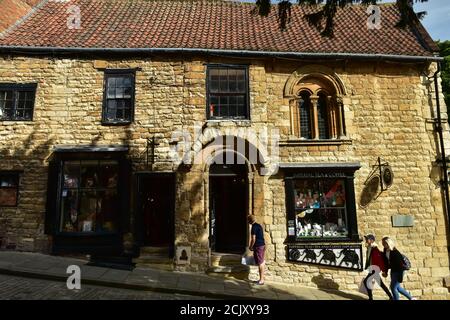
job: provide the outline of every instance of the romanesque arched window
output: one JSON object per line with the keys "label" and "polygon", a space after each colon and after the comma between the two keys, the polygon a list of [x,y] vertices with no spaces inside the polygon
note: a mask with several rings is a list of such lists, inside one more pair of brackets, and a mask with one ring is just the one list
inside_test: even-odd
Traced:
{"label": "romanesque arched window", "polygon": [[345,129],[343,105],[342,103],[343,89],[338,81],[334,77],[319,73],[315,74],[313,73],[297,77],[295,72],[288,82],[285,89],[285,94],[291,98],[291,135],[304,140],[324,140],[341,139],[345,137]]}

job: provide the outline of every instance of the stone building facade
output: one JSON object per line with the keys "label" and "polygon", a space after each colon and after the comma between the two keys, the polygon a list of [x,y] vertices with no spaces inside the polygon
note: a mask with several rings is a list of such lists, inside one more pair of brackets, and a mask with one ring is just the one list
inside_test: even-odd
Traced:
{"label": "stone building facade", "polygon": [[[7,177],[18,177],[16,204],[9,202],[5,190],[2,199],[10,205],[0,207],[0,236],[2,249],[54,253],[88,253],[94,255],[136,258],[148,247],[167,247],[176,269],[203,272],[212,266],[211,260],[220,253],[238,254],[243,252],[248,242],[247,214],[255,214],[265,231],[268,280],[356,291],[363,276],[364,250],[358,249],[367,233],[393,237],[399,249],[413,262],[404,286],[418,297],[447,299],[449,294],[442,281],[449,274],[448,228],[439,161],[440,147],[434,125],[437,113],[433,78],[437,60],[432,55],[411,60],[393,56],[374,60],[368,54],[365,59],[297,58],[213,55],[199,52],[158,54],[43,51],[38,55],[23,46],[20,50],[7,48],[15,29],[0,41],[0,91],[14,91],[1,85],[36,84],[32,121],[0,120],[0,176],[8,183]],[[212,101],[215,70],[243,70],[247,112],[238,113],[241,117],[221,117]],[[108,124],[105,114],[109,85],[108,70],[114,70],[112,78],[130,72],[134,85],[132,122]],[[319,264],[320,254],[316,250],[317,261],[297,259],[294,252],[302,246],[320,246],[320,250],[354,247],[360,264],[346,269],[335,265]],[[189,264],[176,257],[179,247],[190,248]],[[82,211],[94,202],[96,218],[80,218]],[[446,146],[450,146],[445,108],[441,108]],[[393,173],[393,182],[380,179],[386,167]],[[68,209],[66,199],[77,194],[77,207]],[[99,220],[108,204],[116,216]],[[234,164],[221,165],[219,157],[234,159]],[[398,217],[415,221],[411,224],[396,224]],[[303,197],[316,200],[303,206]],[[316,234],[308,226],[320,226]],[[313,218],[322,209],[325,215]],[[183,162],[175,153],[186,157]]]}

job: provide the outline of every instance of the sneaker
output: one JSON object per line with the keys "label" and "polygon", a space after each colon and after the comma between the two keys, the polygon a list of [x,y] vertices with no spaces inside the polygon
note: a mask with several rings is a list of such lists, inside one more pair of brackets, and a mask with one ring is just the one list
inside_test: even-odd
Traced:
{"label": "sneaker", "polygon": [[258,280],[256,284],[259,285],[264,285],[264,282],[259,281]]}

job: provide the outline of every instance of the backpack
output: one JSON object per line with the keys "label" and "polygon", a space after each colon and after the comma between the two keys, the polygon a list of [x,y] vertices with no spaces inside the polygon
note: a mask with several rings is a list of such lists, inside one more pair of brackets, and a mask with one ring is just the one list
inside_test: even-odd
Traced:
{"label": "backpack", "polygon": [[403,270],[410,270],[411,268],[411,263],[409,259],[403,254],[401,254],[402,258],[402,266]]}

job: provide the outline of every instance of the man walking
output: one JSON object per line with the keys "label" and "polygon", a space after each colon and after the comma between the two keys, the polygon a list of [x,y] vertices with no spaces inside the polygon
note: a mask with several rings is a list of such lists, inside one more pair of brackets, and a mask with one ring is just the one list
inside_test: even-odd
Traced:
{"label": "man walking", "polygon": [[256,265],[258,265],[260,280],[256,283],[259,285],[264,285],[264,273],[265,259],[264,261],[265,246],[264,235],[262,226],[260,224],[256,223],[256,219],[254,215],[248,215],[248,222],[251,226],[251,235],[250,239],[249,250],[253,251],[254,259]]}

